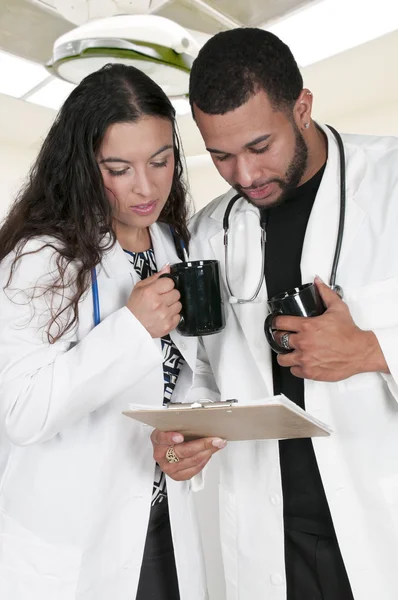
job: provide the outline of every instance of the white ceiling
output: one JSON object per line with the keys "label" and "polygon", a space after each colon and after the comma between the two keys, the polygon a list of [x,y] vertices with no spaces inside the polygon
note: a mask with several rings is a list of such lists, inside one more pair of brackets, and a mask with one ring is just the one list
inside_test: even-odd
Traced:
{"label": "white ceiling", "polygon": [[213,34],[221,30],[243,25],[257,26],[281,17],[291,11],[317,0],[131,0],[0,0],[0,48],[14,54],[42,63],[47,62],[51,56],[53,43],[59,36],[74,28],[75,24],[81,24],[91,19],[121,14],[129,14],[150,13],[165,17],[175,21],[184,27],[208,34]]}
{"label": "white ceiling", "polygon": [[[302,69],[305,85],[310,88],[314,95],[314,116],[321,121],[333,123],[333,119],[339,116],[398,101],[398,78],[396,65],[398,54],[398,31],[389,34],[343,53]],[[0,95],[0,142],[29,147],[39,147],[41,140],[50,126],[55,116],[55,111],[17,99],[8,96]],[[179,117],[179,124],[186,156],[195,156],[205,152],[201,138],[191,116]]]}

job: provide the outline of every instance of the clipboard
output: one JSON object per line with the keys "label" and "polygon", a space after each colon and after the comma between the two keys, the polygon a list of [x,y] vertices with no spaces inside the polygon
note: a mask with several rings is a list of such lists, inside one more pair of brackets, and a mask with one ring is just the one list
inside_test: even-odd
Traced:
{"label": "clipboard", "polygon": [[151,408],[140,406],[133,406],[123,414],[140,422],[151,426],[162,431],[171,431],[181,433],[186,441],[206,437],[219,437],[228,441],[304,438],[326,436],[331,435],[331,429],[325,424],[315,418],[283,395],[279,395],[250,403],[241,404],[235,399],[218,402],[212,402],[208,400],[202,400],[192,403],[172,403],[162,408]]}

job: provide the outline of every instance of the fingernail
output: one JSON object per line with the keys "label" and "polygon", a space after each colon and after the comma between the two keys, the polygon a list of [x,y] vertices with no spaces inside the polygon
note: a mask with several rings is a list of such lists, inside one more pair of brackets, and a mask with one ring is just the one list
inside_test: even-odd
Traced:
{"label": "fingernail", "polygon": [[184,439],[182,435],[181,434],[177,434],[172,437],[172,441],[175,443],[180,443],[184,441]]}
{"label": "fingernail", "polygon": [[171,262],[168,262],[164,264],[160,270],[162,270],[171,264],[169,263]]}
{"label": "fingernail", "polygon": [[227,444],[227,441],[219,438],[216,438],[212,440],[212,445],[220,449],[224,448]]}
{"label": "fingernail", "polygon": [[316,275],[315,278],[315,280],[320,282],[323,283],[324,283],[323,279],[318,275]]}

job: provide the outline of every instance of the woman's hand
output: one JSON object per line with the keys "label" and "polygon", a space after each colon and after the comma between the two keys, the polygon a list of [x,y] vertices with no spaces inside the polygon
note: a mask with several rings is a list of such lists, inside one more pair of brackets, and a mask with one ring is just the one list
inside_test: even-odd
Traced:
{"label": "woman's hand", "polygon": [[[151,435],[154,451],[153,455],[155,460],[159,465],[163,472],[176,481],[183,481],[188,480],[201,471],[209,461],[213,454],[225,447],[227,442],[219,438],[206,438],[185,442],[183,437],[180,433],[172,432],[162,432],[158,430],[154,430]],[[177,462],[168,462],[166,455],[169,448],[173,449]]]}
{"label": "woman's hand", "polygon": [[160,272],[137,283],[134,288],[127,303],[127,307],[148,331],[153,338],[160,338],[168,333],[178,325],[182,306],[180,302],[180,293],[174,287],[174,282],[169,278],[159,278],[162,274],[170,271],[169,264],[160,271]]}

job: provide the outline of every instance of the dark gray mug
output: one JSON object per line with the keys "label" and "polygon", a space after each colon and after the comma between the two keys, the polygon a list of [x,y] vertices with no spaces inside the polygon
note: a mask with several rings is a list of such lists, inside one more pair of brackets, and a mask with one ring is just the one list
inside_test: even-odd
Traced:
{"label": "dark gray mug", "polygon": [[292,350],[283,348],[276,341],[273,334],[273,322],[276,317],[280,315],[290,316],[309,317],[319,316],[325,312],[326,308],[314,283],[307,283],[277,295],[270,299],[267,304],[270,312],[265,320],[264,326],[264,330],[267,341],[271,348],[278,354],[290,353]]}

